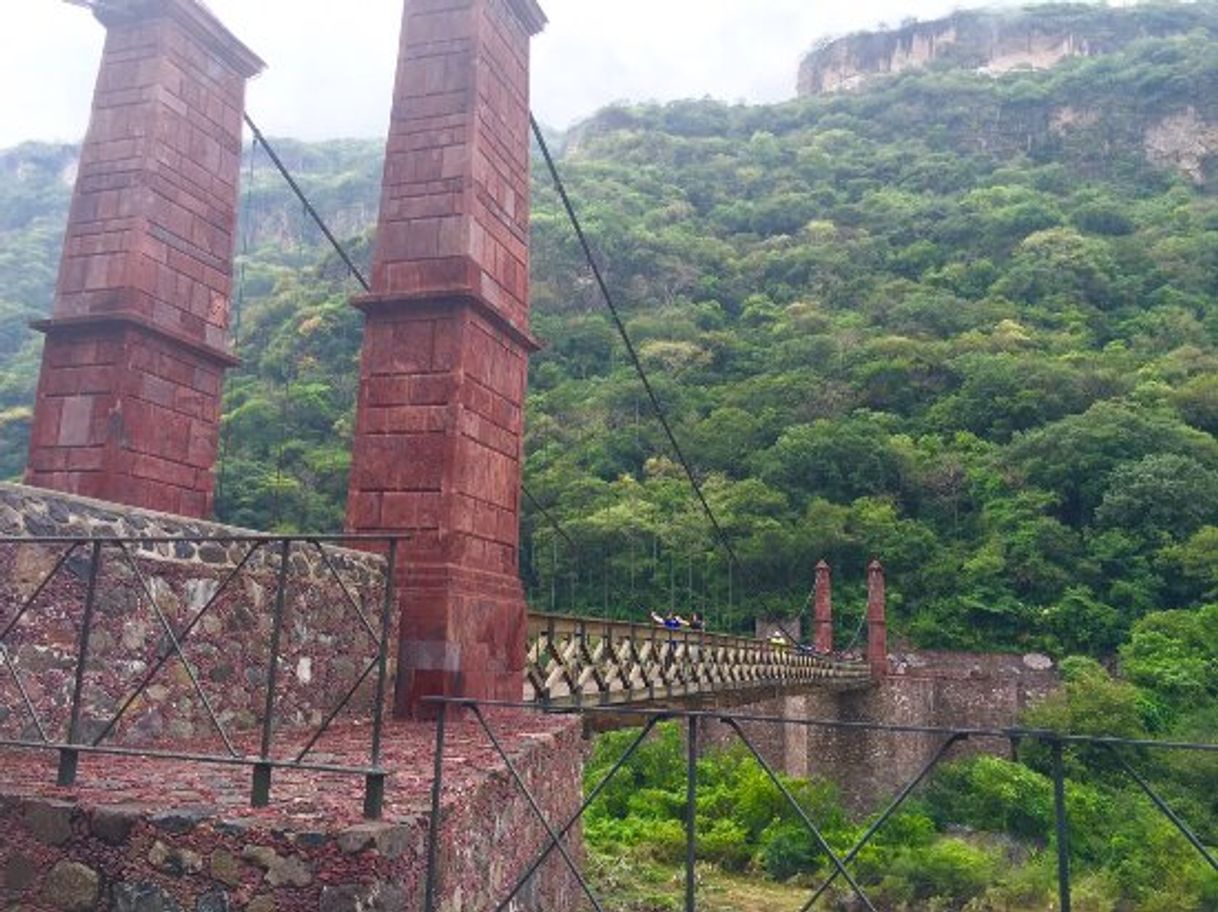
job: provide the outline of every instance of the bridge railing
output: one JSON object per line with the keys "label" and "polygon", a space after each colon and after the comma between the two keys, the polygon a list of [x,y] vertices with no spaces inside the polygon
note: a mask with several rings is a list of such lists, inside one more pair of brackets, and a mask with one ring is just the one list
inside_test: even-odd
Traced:
{"label": "bridge railing", "polygon": [[[385,705],[396,637],[394,575],[401,537],[223,535],[116,537],[0,537],[0,748],[58,754],[57,785],[74,786],[82,754],[194,764],[217,764],[250,769],[252,806],[269,804],[274,770],[302,770],[364,777],[364,815],[380,817],[387,774],[381,763]],[[356,728],[339,755],[317,751],[342,717]]]}
{"label": "bridge railing", "polygon": [[[513,888],[497,903],[477,912],[509,912],[544,864],[556,855],[570,875],[571,882],[598,912],[605,908],[580,863],[579,825],[587,811],[625,768],[662,721],[683,727],[686,757],[686,798],[683,816],[685,844],[682,910],[694,912],[698,909],[698,763],[703,731],[710,725],[724,725],[764,772],[828,862],[828,873],[802,908],[808,912],[824,900],[841,900],[871,912],[877,908],[868,892],[875,890],[854,864],[889,822],[956,747],[971,739],[1037,743],[1048,749],[1053,783],[1053,849],[1056,855],[1058,912],[1070,912],[1072,905],[1071,833],[1065,759],[1069,750],[1074,761],[1088,764],[1087,753],[1102,755],[1113,772],[1128,778],[1172,825],[1209,868],[1218,873],[1214,852],[1135,766],[1139,755],[1168,752],[1197,756],[1218,755],[1218,744],[1140,740],[1026,729],[958,729],[779,717],[754,714],[625,707],[543,707],[539,705],[436,697],[427,701],[437,709],[432,802],[428,841],[428,861],[423,912],[437,912],[443,884],[439,855],[444,790],[446,718],[455,711],[473,716],[517,789],[547,834],[544,845],[516,877]],[[767,758],[755,735],[758,726],[817,728],[859,735],[882,733],[899,738],[931,738],[923,764],[879,813],[848,851],[833,848],[814,812],[804,806]],[[624,752],[594,786],[591,782],[574,813],[561,820],[548,819],[495,729],[495,710],[522,710],[577,715],[588,720],[600,715],[632,719],[638,731]],[[836,883],[839,896],[831,895]]]}
{"label": "bridge railing", "polygon": [[535,613],[530,615],[526,675],[526,698],[543,705],[621,705],[660,700],[686,698],[702,694],[743,693],[760,689],[815,687],[834,689],[855,689],[868,686],[871,678],[867,663],[818,654],[798,647],[733,635],[687,629],[672,630],[653,624],[604,620]]}

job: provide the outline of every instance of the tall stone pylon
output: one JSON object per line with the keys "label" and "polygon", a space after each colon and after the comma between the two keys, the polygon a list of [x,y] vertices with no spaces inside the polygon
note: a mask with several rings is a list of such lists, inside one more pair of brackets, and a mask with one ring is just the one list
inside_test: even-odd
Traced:
{"label": "tall stone pylon", "polygon": [[107,32],[90,123],[81,154],[51,318],[35,324],[46,336],[25,479],[33,485],[191,517],[211,515],[223,373],[236,362],[227,345],[246,81],[262,70],[263,63],[197,0],[116,0],[94,7]]}
{"label": "tall stone pylon", "polygon": [[347,519],[351,532],[410,532],[398,582],[401,623],[397,708],[400,715],[429,715],[426,696],[515,699],[522,697],[527,611],[518,566],[524,408],[529,354],[537,348],[529,330],[529,69],[530,39],[544,27],[545,15],[534,0],[406,0],[370,293],[353,301],[366,317]]}

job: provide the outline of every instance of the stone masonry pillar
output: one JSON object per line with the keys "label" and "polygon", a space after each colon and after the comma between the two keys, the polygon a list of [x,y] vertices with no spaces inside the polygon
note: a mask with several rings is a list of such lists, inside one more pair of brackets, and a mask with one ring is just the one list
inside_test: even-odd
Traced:
{"label": "stone masonry pillar", "polygon": [[814,611],[814,644],[817,651],[824,653],[832,652],[834,643],[832,596],[832,572],[829,564],[822,559],[815,568]]}
{"label": "stone masonry pillar", "polygon": [[191,517],[211,514],[223,372],[237,361],[226,348],[246,81],[263,69],[263,63],[196,0],[124,0],[97,5],[96,15],[108,29],[88,132],[82,148],[51,319],[33,324],[46,335],[25,480],[28,484]]}
{"label": "stone masonry pillar", "polygon": [[886,588],[885,571],[879,560],[873,560],[868,568],[868,588],[867,621],[868,628],[867,659],[874,678],[885,677],[888,672],[888,659],[886,613]]}
{"label": "stone masonry pillar", "polygon": [[527,610],[518,565],[524,403],[528,355],[538,347],[529,332],[529,44],[546,22],[535,0],[406,0],[370,293],[353,302],[366,315],[347,524],[352,532],[410,532],[398,584],[402,620],[396,707],[400,715],[427,715],[423,697],[437,695],[516,699],[522,698]]}

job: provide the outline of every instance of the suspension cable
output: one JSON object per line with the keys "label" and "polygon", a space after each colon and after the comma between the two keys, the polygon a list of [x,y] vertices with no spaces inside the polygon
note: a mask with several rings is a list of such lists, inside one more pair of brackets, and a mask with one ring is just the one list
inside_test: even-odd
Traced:
{"label": "suspension cable", "polygon": [[536,118],[530,113],[531,127],[556,189],[577,237],[589,267],[635,370],[643,386],[655,414],[663,429],[671,447],[730,561],[744,570],[725,532],[705,495],[692,467],[678,441],[662,405],[643,366],[615,303],[553,157]]}
{"label": "suspension cable", "polygon": [[532,493],[527,487],[522,484],[522,491],[527,500],[531,503],[535,510],[543,516],[561,538],[574,550],[579,550],[575,543],[559,522],[550,512]]}
{"label": "suspension cable", "polygon": [[[239,350],[241,342],[242,318],[244,308],[246,288],[246,272],[253,228],[252,205],[255,174],[255,159],[259,141],[255,139],[250,143],[248,170],[240,223],[241,235],[241,262],[237,280],[237,291],[233,312],[234,317],[231,329],[233,351]],[[223,426],[217,483],[216,501],[221,503],[227,492],[227,469],[231,438],[231,423]]]}
{"label": "suspension cable", "polygon": [[273,147],[269,143],[247,112],[243,118],[252,131],[257,142],[262,145],[274,165],[303,206],[305,211],[318,226],[341,259],[366,292],[371,292],[371,287],[367,280],[321,217]]}
{"label": "suspension cable", "polygon": [[[366,277],[319,213],[283,161],[247,112],[243,117],[254,135],[255,143],[262,146],[270,159],[302,205],[304,210],[320,229],[334,251],[340,258],[365,292],[371,292],[372,288]],[[540,502],[522,482],[522,492],[558,535],[562,537],[574,551],[580,550],[559,522]]]}

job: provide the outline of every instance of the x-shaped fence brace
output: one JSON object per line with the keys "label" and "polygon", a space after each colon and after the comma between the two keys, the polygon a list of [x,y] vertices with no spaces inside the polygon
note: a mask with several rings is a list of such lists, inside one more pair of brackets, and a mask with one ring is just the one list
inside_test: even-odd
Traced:
{"label": "x-shaped fence brace", "polygon": [[[973,737],[1006,738],[1014,745],[1027,738],[1041,741],[1050,747],[1053,763],[1060,912],[1071,911],[1071,882],[1063,749],[1068,745],[1098,745],[1110,752],[1121,767],[1217,873],[1218,861],[1204,843],[1118,750],[1123,745],[1218,752],[1218,745],[1144,741],[1069,735],[1046,731],[1002,730],[956,730],[783,719],[758,716],[735,716],[701,712],[633,711],[643,722],[642,728],[600,781],[587,793],[578,810],[556,830],[486,718],[482,708],[537,709],[534,704],[468,700],[457,698],[434,698],[428,701],[437,707],[436,736],[424,912],[437,912],[440,883],[438,851],[442,821],[443,766],[448,708],[468,711],[483,731],[548,837],[543,849],[518,876],[508,894],[494,906],[494,912],[505,912],[555,850],[559,855],[596,912],[605,910],[563,841],[662,721],[685,719],[687,726],[687,765],[685,893],[685,912],[696,910],[696,819],[698,732],[701,721],[717,721],[728,727],[760,766],[832,864],[833,871],[800,910],[811,911],[839,877],[844,878],[865,909],[876,912],[875,905],[848,867],[955,747]],[[925,765],[904,786],[844,856],[838,856],[810,816],[742,728],[741,722],[807,725],[858,731],[884,731],[900,734],[939,734],[943,738]],[[560,715],[597,712],[594,708],[552,711]]]}
{"label": "x-shaped fence brace", "polygon": [[[402,537],[349,536],[318,538],[284,538],[252,536],[223,538],[104,538],[76,539],[4,538],[0,544],[53,546],[61,543],[68,546],[0,632],[0,658],[13,678],[25,710],[34,724],[39,740],[0,741],[0,746],[52,749],[59,751],[58,784],[65,787],[75,784],[80,753],[88,752],[250,766],[254,769],[250,803],[257,808],[269,804],[272,772],[275,768],[363,774],[365,778],[365,815],[373,820],[382,816],[386,773],[381,767],[383,720],[398,545]],[[315,549],[326,572],[342,594],[342,599],[376,648],[376,654],[290,762],[273,758],[278,670],[293,547],[300,545]],[[277,545],[278,561],[259,756],[245,757],[237,749],[204,690],[184,648],[187,641],[257,554],[269,546]],[[117,550],[124,565],[131,570],[164,635],[156,656],[138,683],[97,735],[85,742],[81,736],[81,710],[104,549]],[[58,743],[51,738],[9,653],[6,640],[79,549],[89,549],[89,567],[75,663],[66,742]],[[225,756],[105,746],[126,714],[174,656],[181,663],[207,717],[224,744]],[[230,569],[202,607],[177,631],[162,609],[132,546],[140,549],[185,541],[194,543],[223,541],[248,545],[239,561]],[[307,757],[375,671],[377,676],[368,768],[306,762]],[[323,543],[360,541],[386,546],[387,553],[378,634]]]}

